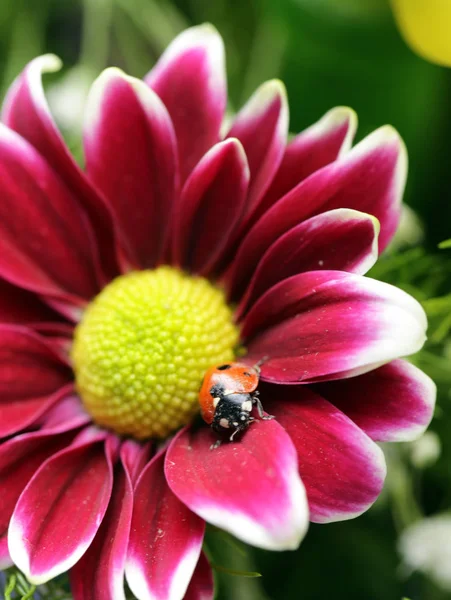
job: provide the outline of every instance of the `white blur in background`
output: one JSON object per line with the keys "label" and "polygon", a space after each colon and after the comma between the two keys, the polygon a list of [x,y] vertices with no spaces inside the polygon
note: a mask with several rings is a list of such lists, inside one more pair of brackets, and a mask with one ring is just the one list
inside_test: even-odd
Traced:
{"label": "white blur in background", "polygon": [[402,558],[402,568],[408,572],[419,571],[426,575],[445,590],[451,590],[451,513],[442,513],[432,517],[426,518],[408,527],[401,535],[398,542],[398,550]]}

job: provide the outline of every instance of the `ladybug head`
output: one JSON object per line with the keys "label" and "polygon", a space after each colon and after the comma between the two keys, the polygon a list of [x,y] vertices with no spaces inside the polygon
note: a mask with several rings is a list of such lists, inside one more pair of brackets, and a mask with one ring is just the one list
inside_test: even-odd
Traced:
{"label": "ladybug head", "polygon": [[216,406],[212,427],[217,433],[231,433],[230,440],[232,440],[236,433],[245,430],[254,419],[251,415],[253,401],[251,395],[246,393],[236,393],[223,396]]}

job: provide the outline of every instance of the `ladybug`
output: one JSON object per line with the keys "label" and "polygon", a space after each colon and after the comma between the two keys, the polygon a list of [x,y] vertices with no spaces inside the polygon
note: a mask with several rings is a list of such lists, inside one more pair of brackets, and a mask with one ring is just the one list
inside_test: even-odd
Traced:
{"label": "ladybug", "polygon": [[251,415],[254,404],[257,408],[258,414],[261,419],[268,420],[274,416],[265,416],[257,389],[260,371],[259,364],[252,367],[242,363],[234,362],[211,367],[206,373],[199,394],[199,401],[203,420],[210,425],[215,432],[222,433],[228,433],[232,430],[230,437],[231,442],[237,433],[245,430],[255,419]]}

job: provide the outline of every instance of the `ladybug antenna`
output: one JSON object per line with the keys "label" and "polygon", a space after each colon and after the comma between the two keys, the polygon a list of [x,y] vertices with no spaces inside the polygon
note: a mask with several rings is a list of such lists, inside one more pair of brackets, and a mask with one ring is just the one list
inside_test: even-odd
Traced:
{"label": "ladybug antenna", "polygon": [[268,357],[270,356],[266,355],[260,359],[253,367],[259,374],[261,370],[260,367],[270,358]]}

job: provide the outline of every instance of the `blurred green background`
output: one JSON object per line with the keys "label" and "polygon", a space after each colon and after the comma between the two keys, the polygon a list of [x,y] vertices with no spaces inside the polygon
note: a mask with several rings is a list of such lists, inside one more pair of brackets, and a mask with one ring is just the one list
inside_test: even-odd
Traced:
{"label": "blurred green background", "polygon": [[[414,361],[434,378],[439,388],[438,405],[429,440],[435,450],[428,454],[428,446],[401,444],[388,448],[389,477],[383,496],[367,514],[354,521],[313,527],[298,552],[277,554],[249,549],[213,531],[208,534],[208,548],[217,567],[218,597],[223,600],[339,600],[444,600],[451,595],[433,574],[410,573],[397,549],[400,533],[425,516],[441,514],[450,509],[451,493],[451,249],[438,249],[438,243],[451,237],[451,70],[431,65],[414,54],[399,36],[387,0],[0,0],[0,82],[3,93],[29,59],[50,51],[63,58],[64,71],[46,80],[49,100],[74,154],[80,154],[80,128],[83,100],[89,85],[103,67],[115,64],[134,76],[144,76],[171,39],[188,25],[211,21],[225,38],[231,112],[237,109],[263,80],[279,76],[286,84],[290,105],[290,130],[295,133],[311,124],[334,105],[350,105],[359,115],[358,140],[380,124],[391,123],[400,131],[408,147],[410,165],[406,201],[419,217],[419,223],[407,220],[396,247],[383,256],[371,275],[405,288],[423,303],[431,322],[428,344]],[[226,570],[257,571],[262,577],[248,578],[229,574]],[[433,546],[444,542],[432,539]]]}

